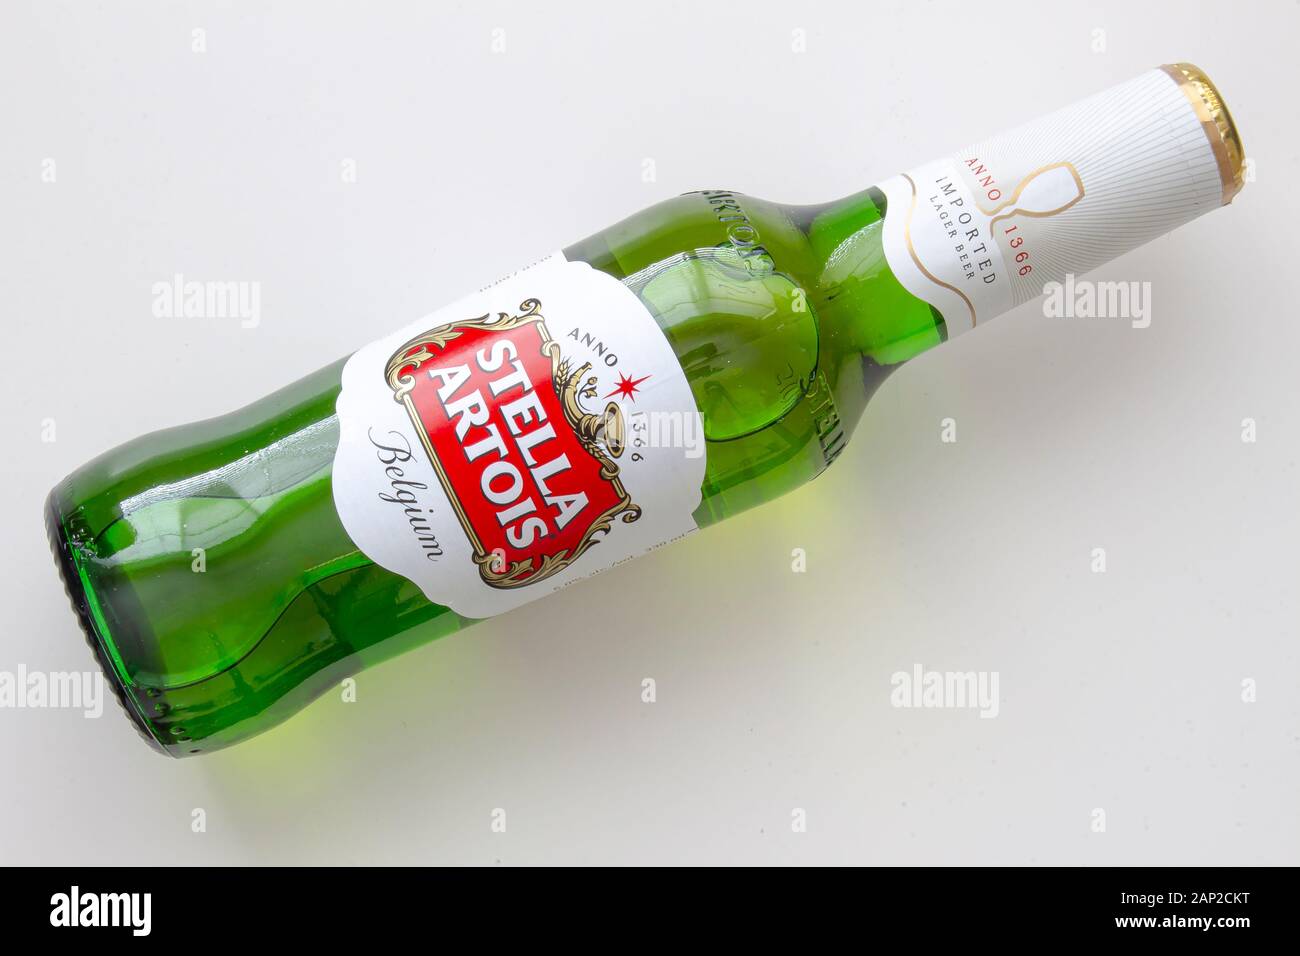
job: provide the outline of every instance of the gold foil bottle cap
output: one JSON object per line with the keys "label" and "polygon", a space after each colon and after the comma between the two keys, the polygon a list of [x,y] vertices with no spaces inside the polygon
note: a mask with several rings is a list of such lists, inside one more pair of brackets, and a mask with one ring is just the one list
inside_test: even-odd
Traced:
{"label": "gold foil bottle cap", "polygon": [[1162,67],[1181,87],[1197,113],[1217,160],[1223,185],[1223,204],[1229,203],[1241,189],[1244,182],[1245,155],[1236,126],[1218,89],[1201,69],[1189,63],[1177,63]]}

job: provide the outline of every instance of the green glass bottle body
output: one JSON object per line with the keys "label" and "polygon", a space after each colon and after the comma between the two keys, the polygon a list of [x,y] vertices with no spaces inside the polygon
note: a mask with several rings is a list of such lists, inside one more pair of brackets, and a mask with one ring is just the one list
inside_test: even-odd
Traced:
{"label": "green glass bottle body", "polygon": [[[431,601],[410,580],[379,567],[356,548],[341,523],[331,493],[331,471],[339,434],[335,412],[342,362],[337,362],[227,416],[142,437],[95,459],[56,486],[47,503],[47,522],[66,582],[87,634],[128,713],[150,743],[177,757],[222,748],[278,724],[348,675],[473,622]],[[654,317],[682,366],[704,423],[707,468],[695,521],[701,527],[774,498],[817,476],[840,453],[875,386],[901,361],[943,340],[942,319],[894,280],[880,245],[885,199],[873,189],[825,206],[791,207],[713,189],[659,203],[563,251],[627,284]]]}

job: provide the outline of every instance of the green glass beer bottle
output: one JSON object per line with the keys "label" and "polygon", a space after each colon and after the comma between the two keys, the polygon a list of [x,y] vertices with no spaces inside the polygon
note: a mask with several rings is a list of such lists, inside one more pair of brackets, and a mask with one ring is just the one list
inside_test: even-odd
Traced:
{"label": "green glass beer bottle", "polygon": [[91,646],[138,730],[157,748],[178,757],[222,748],[277,724],[359,669],[560,588],[808,482],[837,458],[881,380],[906,360],[1232,199],[1242,183],[1243,157],[1237,133],[1214,85],[1194,66],[1158,68],[1087,100],[833,203],[792,207],[716,189],[664,201],[468,296],[241,410],[219,418],[142,437],[99,457],[61,482],[49,495],[46,520],[58,565]]}

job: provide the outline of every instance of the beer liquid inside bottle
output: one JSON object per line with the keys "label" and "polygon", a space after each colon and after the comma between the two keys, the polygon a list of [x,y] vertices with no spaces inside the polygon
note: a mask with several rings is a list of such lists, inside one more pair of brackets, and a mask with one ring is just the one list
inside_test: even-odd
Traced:
{"label": "beer liquid inside bottle", "polygon": [[901,362],[1232,199],[1242,182],[1241,142],[1217,90],[1198,68],[1165,66],[1075,105],[841,200],[817,206],[787,206],[724,190],[706,190],[669,199],[432,314],[236,413],[142,437],[92,461],[59,484],[48,498],[47,523],[60,569],[89,641],[139,731],[156,747],[177,757],[219,749],[273,726],[360,669],[569,584],[797,487],[821,473],[843,450],[872,393]]}

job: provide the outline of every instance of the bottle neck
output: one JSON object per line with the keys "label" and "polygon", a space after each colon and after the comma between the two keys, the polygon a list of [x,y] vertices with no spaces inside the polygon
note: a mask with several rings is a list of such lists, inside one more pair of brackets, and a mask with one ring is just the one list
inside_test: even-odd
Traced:
{"label": "bottle neck", "polygon": [[[823,263],[826,287],[855,301],[863,311],[853,332],[864,354],[890,365],[1046,293],[1230,200],[1240,186],[1243,165],[1240,140],[1218,92],[1199,69],[1183,64],[1154,70],[1065,109],[889,179],[878,186],[821,209],[810,224],[809,235]],[[923,325],[927,310],[939,318],[929,335]]]}
{"label": "bottle neck", "polygon": [[808,211],[805,226],[813,253],[822,266],[818,284],[821,314],[848,338],[848,347],[874,365],[892,367],[942,342],[946,337],[942,315],[900,283],[890,267],[883,245],[885,221],[890,212],[884,194],[874,187]]}

